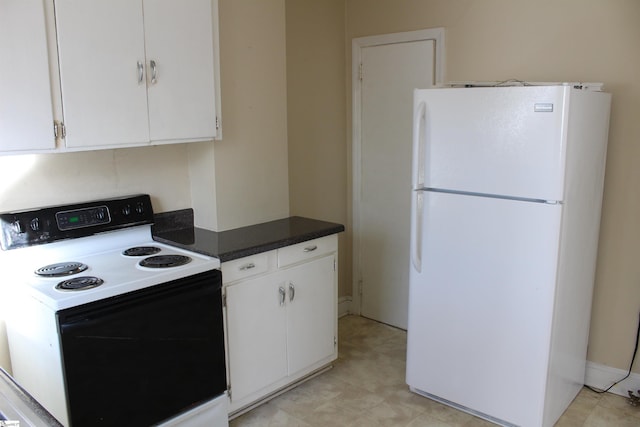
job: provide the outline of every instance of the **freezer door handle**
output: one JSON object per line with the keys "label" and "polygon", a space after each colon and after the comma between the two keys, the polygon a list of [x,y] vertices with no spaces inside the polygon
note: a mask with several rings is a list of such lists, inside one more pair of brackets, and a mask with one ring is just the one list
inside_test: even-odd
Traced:
{"label": "freezer door handle", "polygon": [[425,168],[426,122],[426,105],[424,101],[418,104],[414,111],[413,132],[413,163],[412,167],[413,171],[413,189],[423,188],[425,184]]}
{"label": "freezer door handle", "polygon": [[411,217],[412,224],[411,225],[411,234],[410,238],[411,250],[410,248],[412,266],[417,272],[421,273],[422,249],[422,228],[424,220],[423,216],[424,212],[424,198],[425,190],[414,190],[413,195]]}

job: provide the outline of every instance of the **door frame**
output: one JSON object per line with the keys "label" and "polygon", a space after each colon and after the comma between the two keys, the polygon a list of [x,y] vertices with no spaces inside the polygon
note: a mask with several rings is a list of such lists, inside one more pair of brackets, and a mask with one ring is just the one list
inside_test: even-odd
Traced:
{"label": "door frame", "polygon": [[437,28],[353,38],[352,43],[352,184],[352,297],[349,312],[360,315],[361,310],[362,281],[360,239],[361,225],[360,217],[361,209],[360,205],[362,184],[361,179],[361,151],[362,147],[361,134],[362,123],[361,118],[362,108],[361,104],[362,88],[361,73],[362,49],[369,47],[418,41],[434,40],[434,86],[444,84],[445,60],[445,52],[444,47],[445,33],[444,28]]}

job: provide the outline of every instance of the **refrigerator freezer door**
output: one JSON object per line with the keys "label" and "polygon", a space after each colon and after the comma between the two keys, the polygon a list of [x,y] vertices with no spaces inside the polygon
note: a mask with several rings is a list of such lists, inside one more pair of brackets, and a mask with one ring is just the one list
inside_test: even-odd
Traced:
{"label": "refrigerator freezer door", "polygon": [[541,425],[549,351],[562,206],[464,195],[424,191],[424,219],[420,239],[422,243],[422,272],[411,266],[407,358],[407,383],[413,388],[434,395],[475,411],[521,426]]}
{"label": "refrigerator freezer door", "polygon": [[414,170],[414,177],[424,174],[424,187],[459,191],[547,200],[563,200],[563,182],[566,146],[566,120],[567,104],[571,88],[566,86],[527,86],[515,87],[453,88],[416,90],[414,94],[414,113],[419,119],[418,110],[424,102],[425,108],[424,129],[416,124],[413,130],[424,134],[420,142],[423,148],[416,148],[414,143],[414,153],[420,151],[425,158],[414,161],[414,168],[423,166],[424,171]]}

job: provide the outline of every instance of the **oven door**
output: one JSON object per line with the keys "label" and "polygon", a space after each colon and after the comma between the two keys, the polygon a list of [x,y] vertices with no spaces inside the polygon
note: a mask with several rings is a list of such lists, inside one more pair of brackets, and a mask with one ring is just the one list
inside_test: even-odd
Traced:
{"label": "oven door", "polygon": [[220,270],[207,272],[115,297],[60,311],[57,315],[60,332],[69,417],[72,426],[114,426],[131,425],[148,426],[176,415],[221,395],[227,389],[224,348]]}

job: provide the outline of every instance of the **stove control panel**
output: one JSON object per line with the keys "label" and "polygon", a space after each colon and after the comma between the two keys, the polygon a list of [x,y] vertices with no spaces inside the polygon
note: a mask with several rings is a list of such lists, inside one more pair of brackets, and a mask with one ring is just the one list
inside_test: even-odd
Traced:
{"label": "stove control panel", "polygon": [[153,223],[153,211],[149,195],[136,195],[68,205],[54,206],[23,211],[0,213],[0,247],[5,250],[53,242],[58,240],[82,237],[98,233],[140,225]]}
{"label": "stove control panel", "polygon": [[55,216],[58,227],[62,231],[86,227],[97,226],[103,224],[107,224],[111,222],[111,218],[109,212],[109,208],[104,205],[100,206],[74,210],[57,212]]}

